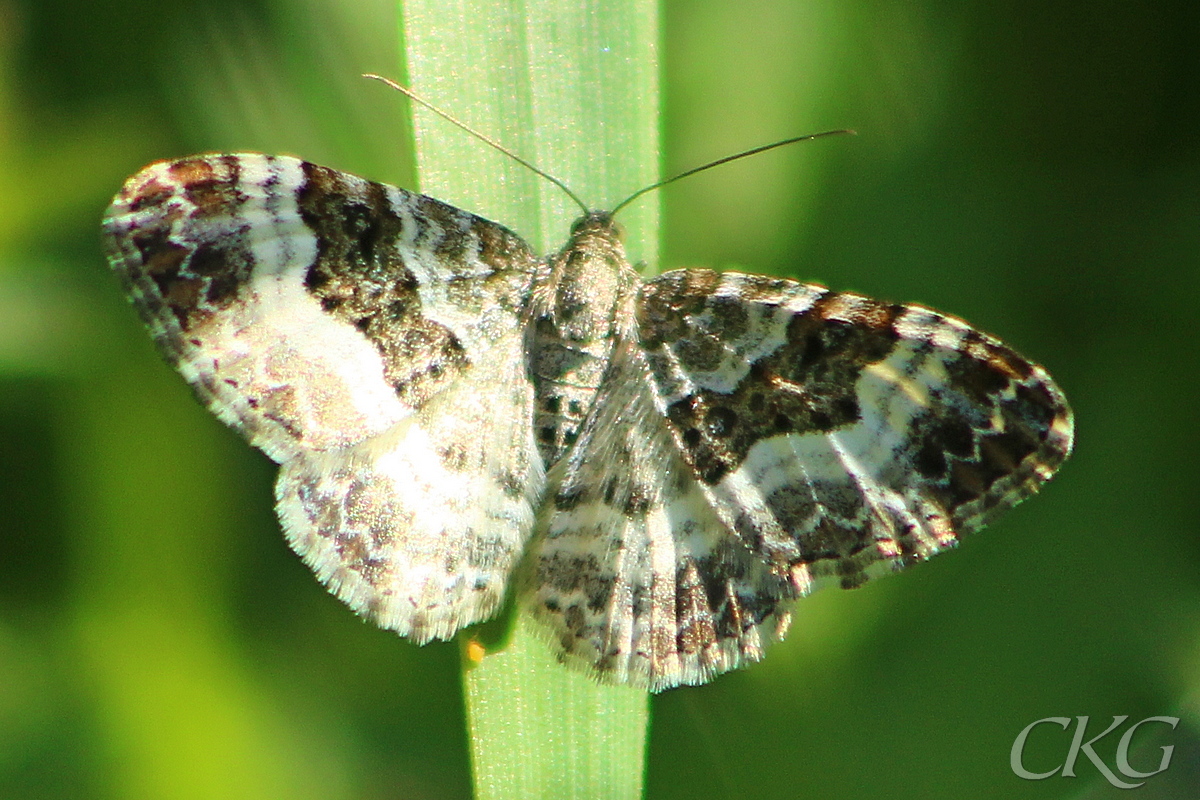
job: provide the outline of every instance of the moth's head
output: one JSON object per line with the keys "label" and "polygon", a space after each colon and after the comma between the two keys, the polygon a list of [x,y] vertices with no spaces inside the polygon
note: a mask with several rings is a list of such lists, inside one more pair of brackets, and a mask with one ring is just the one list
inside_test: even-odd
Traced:
{"label": "moth's head", "polygon": [[599,237],[609,240],[624,241],[624,229],[614,218],[612,212],[600,211],[591,211],[574,221],[571,228],[571,239],[575,242],[594,237]]}

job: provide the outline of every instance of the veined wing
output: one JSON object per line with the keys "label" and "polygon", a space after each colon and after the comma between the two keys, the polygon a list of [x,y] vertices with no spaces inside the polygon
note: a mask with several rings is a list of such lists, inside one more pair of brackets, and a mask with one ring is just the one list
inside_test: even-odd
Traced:
{"label": "veined wing", "polygon": [[955,319],[919,306],[896,305],[785,280],[702,270],[682,270],[664,274],[645,286],[639,309],[639,332],[650,359],[657,407],[668,421],[673,439],[727,526],[777,574],[789,576],[797,592],[808,592],[812,580],[831,576],[847,587],[861,584],[878,567],[896,569],[935,554],[1035,492],[1059,467],[1072,447],[1073,419],[1064,397],[1047,373],[994,339]]}
{"label": "veined wing", "polygon": [[1071,449],[1072,417],[1061,393],[1044,371],[963,322],[920,307],[891,305],[796,282],[705,270],[679,270],[647,282],[637,299],[636,328],[620,346],[574,449],[549,475],[548,499],[537,526],[527,592],[536,613],[550,626],[569,660],[590,667],[600,678],[662,689],[681,683],[698,683],[762,656],[764,646],[787,630],[789,601],[808,593],[822,577],[856,587],[881,568],[893,570],[932,556],[1027,496],[1052,475]]}
{"label": "veined wing", "polygon": [[356,610],[418,641],[449,636],[460,627],[488,615],[498,605],[508,573],[528,534],[543,472],[531,435],[531,390],[520,366],[523,314],[538,264],[522,241],[504,228],[436,201],[292,158],[245,154],[199,156],[151,165],[129,180],[108,211],[104,223],[109,258],[166,358],[176,366],[211,410],[281,465],[277,506],[290,542],[331,589]]}

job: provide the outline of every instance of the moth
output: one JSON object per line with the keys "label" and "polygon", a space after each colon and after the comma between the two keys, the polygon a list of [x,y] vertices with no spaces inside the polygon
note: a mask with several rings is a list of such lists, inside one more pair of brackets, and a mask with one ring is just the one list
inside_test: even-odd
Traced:
{"label": "moth", "polygon": [[496,613],[508,591],[536,617],[563,661],[603,680],[659,690],[699,682],[762,658],[765,646],[785,633],[792,603],[825,582],[849,588],[940,553],[1038,490],[1072,450],[1073,414],[1048,372],[958,319],[920,306],[894,304],[784,279],[701,269],[678,269],[644,280],[628,263],[612,213],[591,212],[578,219],[561,251],[542,258],[507,228],[431,198],[282,155],[212,154],[154,163],[130,178],[103,217],[108,259],[162,353],[212,412],[279,464],[275,503],[288,542],[333,593],[360,614],[416,643],[445,638]]}

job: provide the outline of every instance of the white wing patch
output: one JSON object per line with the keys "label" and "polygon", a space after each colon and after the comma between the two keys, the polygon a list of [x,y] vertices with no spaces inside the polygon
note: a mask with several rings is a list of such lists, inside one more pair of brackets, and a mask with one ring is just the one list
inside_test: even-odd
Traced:
{"label": "white wing patch", "polygon": [[351,448],[306,454],[283,464],[276,489],[279,514],[290,544],[339,598],[359,612],[417,642],[449,638],[464,626],[490,617],[501,604],[509,578],[532,527],[535,505],[545,478],[530,432],[531,389],[510,368],[517,361],[505,346],[490,365],[483,365],[412,417]]}

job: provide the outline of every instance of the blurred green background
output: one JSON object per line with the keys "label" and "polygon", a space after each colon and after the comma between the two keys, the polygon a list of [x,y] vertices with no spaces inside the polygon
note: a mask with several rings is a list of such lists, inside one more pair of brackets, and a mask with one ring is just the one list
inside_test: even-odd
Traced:
{"label": "blurred green background", "polygon": [[[1090,715],[1095,736],[1117,714],[1182,716],[1178,730],[1150,729],[1135,741],[1134,765],[1152,770],[1161,744],[1176,744],[1172,768],[1147,782],[1139,798],[1200,798],[1200,540],[1197,519],[1197,316],[1200,270],[1200,5],[1189,2],[669,1],[662,7],[665,172],[800,132],[853,126],[860,136],[794,147],[683,181],[664,192],[663,267],[714,266],[776,273],[947,310],[995,333],[1054,372],[1078,413],[1078,451],[1047,490],[953,554],[854,592],[827,591],[801,603],[790,638],[758,667],[654,698],[647,795],[652,798],[1106,798],[1118,795],[1083,756],[1073,777],[1023,782],[1009,768],[1009,748],[1020,729],[1041,717]],[[413,186],[406,108],[357,74],[401,72],[392,0],[0,0],[0,798],[468,798],[470,790],[455,645],[413,646],[363,623],[322,590],[282,540],[271,507],[273,466],[208,415],[155,353],[99,254],[99,216],[123,179],[148,161],[204,150],[284,151],[381,180]],[[1063,761],[1069,737],[1042,726],[1025,753],[1028,768],[1045,772]],[[1115,736],[1096,748],[1111,763]]]}

